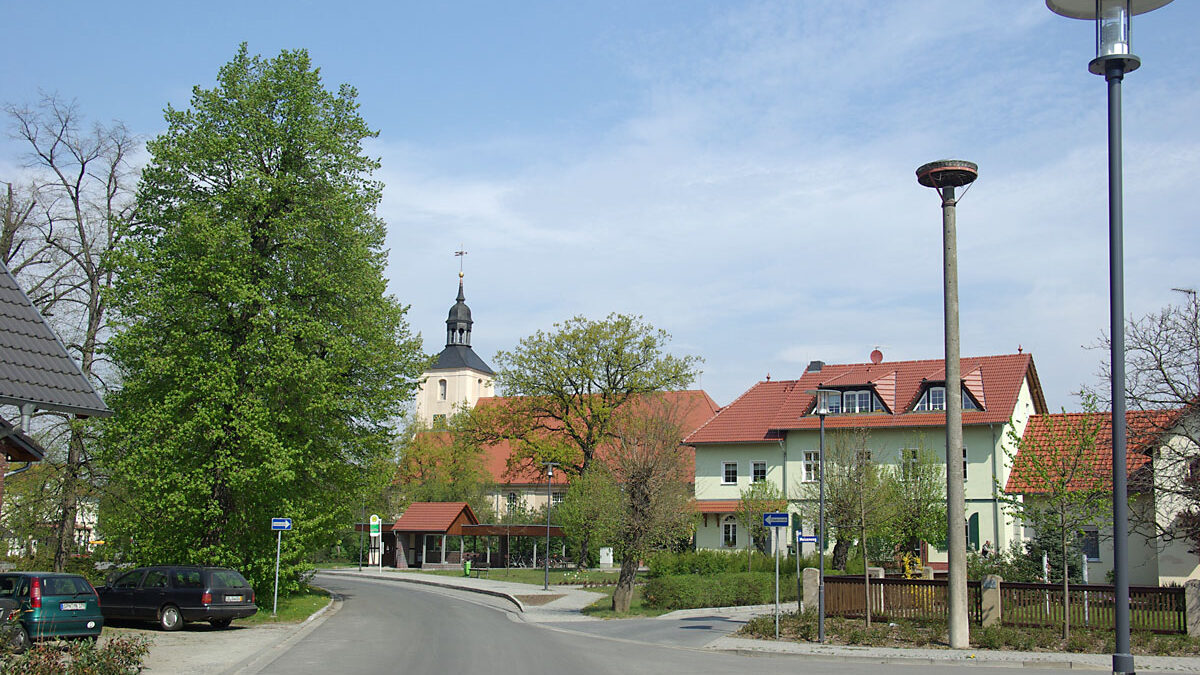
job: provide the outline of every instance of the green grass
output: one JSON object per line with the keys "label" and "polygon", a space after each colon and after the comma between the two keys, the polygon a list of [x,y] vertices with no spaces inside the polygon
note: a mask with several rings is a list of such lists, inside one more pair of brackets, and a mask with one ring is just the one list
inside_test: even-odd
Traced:
{"label": "green grass", "polygon": [[290,596],[280,597],[278,601],[277,616],[272,616],[273,598],[269,596],[265,598],[258,598],[260,603],[259,610],[254,616],[235,620],[235,624],[246,625],[256,625],[274,623],[293,623],[305,620],[314,613],[327,605],[330,600],[329,594],[319,589],[311,587],[306,591]]}
{"label": "green grass", "polygon": [[[611,585],[616,583],[618,570],[605,571],[597,570],[559,570],[551,569],[549,577],[550,585]],[[496,580],[542,586],[545,581],[545,570],[528,568],[491,568],[486,578]],[[461,570],[429,570],[422,573],[444,576],[462,576]]]}
{"label": "green grass", "polygon": [[598,618],[608,619],[646,617],[653,617],[662,615],[672,610],[649,607],[643,604],[642,592],[643,586],[637,585],[634,589],[629,611],[620,615],[611,609],[613,592],[615,591],[615,586],[593,589],[597,592],[605,593],[605,597],[599,599],[591,605],[581,610],[583,614]]}

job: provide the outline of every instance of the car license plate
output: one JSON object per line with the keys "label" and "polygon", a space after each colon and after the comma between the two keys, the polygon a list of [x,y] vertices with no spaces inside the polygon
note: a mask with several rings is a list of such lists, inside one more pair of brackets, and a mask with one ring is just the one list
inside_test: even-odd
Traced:
{"label": "car license plate", "polygon": [[82,602],[64,602],[60,604],[60,609],[66,611],[75,611],[82,610],[86,609],[86,603]]}
{"label": "car license plate", "polygon": [[223,597],[225,602],[243,602],[243,595],[227,595]]}

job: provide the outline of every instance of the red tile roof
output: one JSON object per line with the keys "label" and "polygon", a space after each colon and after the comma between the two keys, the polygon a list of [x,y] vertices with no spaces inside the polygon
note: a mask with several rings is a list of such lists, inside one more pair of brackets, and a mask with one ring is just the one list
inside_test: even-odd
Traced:
{"label": "red tile roof", "polygon": [[734,499],[728,500],[698,500],[695,502],[698,513],[735,513],[738,509],[740,500]]}
{"label": "red tile roof", "polygon": [[[505,484],[536,484],[545,485],[545,472],[542,468],[510,461],[514,447],[509,441],[503,440],[485,447],[485,461],[487,470],[496,483]],[[678,406],[683,413],[682,425],[686,432],[699,426],[712,417],[720,408],[704,390],[662,392],[672,404]],[[478,406],[503,405],[507,397],[486,397],[479,400]],[[567,483],[565,472],[555,472],[554,485]],[[688,461],[689,474],[694,473],[694,461]],[[598,451],[601,455],[604,450],[602,445]],[[688,448],[687,453],[693,452]]]}
{"label": "red tile roof", "polygon": [[393,531],[461,534],[460,526],[464,524],[478,524],[478,520],[467,502],[416,502],[409,505],[392,527]]}
{"label": "red tile roof", "polygon": [[[928,385],[944,385],[944,361],[928,360],[834,365],[824,365],[820,371],[807,371],[797,380],[759,382],[684,440],[693,445],[716,443],[753,443],[780,439],[783,431],[819,428],[819,418],[811,413],[816,399],[809,391],[821,388],[873,388],[890,411],[826,416],[826,428],[856,428],[935,427],[945,425],[945,412],[911,412]],[[985,409],[963,411],[963,425],[1006,423],[1014,412],[1022,384],[1028,379],[1036,412],[1046,412],[1046,406],[1031,354],[1011,354],[960,359],[964,385]]]}
{"label": "red tile roof", "polygon": [[[1069,413],[1035,415],[1031,417],[1022,438],[1020,449],[1005,487],[1006,492],[1018,494],[1035,494],[1047,492],[1046,481],[1039,468],[1055,479],[1068,467],[1080,433],[1094,428],[1096,432],[1095,444],[1087,453],[1083,463],[1068,485],[1068,490],[1079,490],[1103,486],[1112,487],[1112,435],[1111,412]],[[1126,467],[1128,475],[1150,464],[1158,440],[1178,419],[1180,411],[1128,411],[1126,415],[1127,425],[1127,444]]]}

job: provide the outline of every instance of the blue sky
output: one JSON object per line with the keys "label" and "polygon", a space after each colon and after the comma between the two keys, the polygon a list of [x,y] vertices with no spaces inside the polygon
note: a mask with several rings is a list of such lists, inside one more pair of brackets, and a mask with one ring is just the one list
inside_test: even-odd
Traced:
{"label": "blue sky", "polygon": [[[442,348],[445,315],[456,293],[456,248],[466,247],[466,293],[476,321],[473,345],[485,360],[533,332],[574,315],[638,314],[673,334],[672,350],[705,358],[701,386],[724,405],[758,380],[798,377],[808,361],[861,362],[878,345],[889,361],[942,356],[941,225],[938,198],[914,180],[918,164],[949,157],[976,161],[981,175],[957,210],[963,355],[1032,352],[1051,407],[1076,407],[1072,392],[1093,381],[1102,353],[1086,349],[1108,324],[1105,85],[1086,69],[1095,49],[1092,24],[1054,16],[1040,0],[868,2],[359,2],[342,9],[330,3],[264,0],[250,3],[5,3],[3,103],[32,103],[42,90],[74,99],[90,120],[122,120],[145,138],[162,132],[164,106],[186,107],[193,85],[209,86],[243,40],[259,55],[306,47],[330,88],[346,82],[357,88],[364,118],[381,133],[369,150],[382,159],[391,291],[405,304],[430,353]],[[1133,49],[1144,65],[1125,79],[1126,308],[1136,316],[1184,299],[1171,287],[1200,287],[1200,202],[1192,198],[1200,165],[1200,44],[1193,38],[1200,16],[1196,3],[1177,2],[1133,20]],[[21,147],[0,141],[0,181],[21,178]]]}

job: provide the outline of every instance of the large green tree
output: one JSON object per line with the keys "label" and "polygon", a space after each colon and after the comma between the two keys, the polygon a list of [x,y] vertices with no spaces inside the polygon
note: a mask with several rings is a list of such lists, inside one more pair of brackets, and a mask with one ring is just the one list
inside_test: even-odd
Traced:
{"label": "large green tree", "polygon": [[358,113],[355,90],[347,85],[328,91],[305,51],[284,51],[271,60],[249,55],[245,46],[221,69],[213,89],[195,88],[188,110],[166,109],[167,131],[148,144],[150,155],[137,196],[140,219],[129,227],[120,246],[114,303],[123,331],[111,341],[111,355],[123,378],[121,390],[109,400],[115,414],[103,440],[113,496],[104,503],[105,528],[137,561],[222,563],[243,569],[265,598],[273,570],[275,541],[268,519],[291,516],[295,528],[284,537],[281,590],[295,586],[309,554],[331,544],[361,504],[369,468],[388,453],[394,435],[389,424],[412,393],[425,360],[405,321],[406,308],[385,292],[384,225],[375,213],[382,186],[371,178],[379,163],[364,153],[362,143],[375,135]]}

